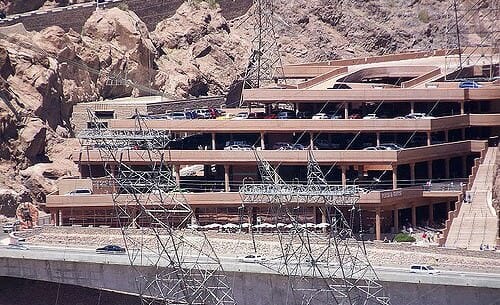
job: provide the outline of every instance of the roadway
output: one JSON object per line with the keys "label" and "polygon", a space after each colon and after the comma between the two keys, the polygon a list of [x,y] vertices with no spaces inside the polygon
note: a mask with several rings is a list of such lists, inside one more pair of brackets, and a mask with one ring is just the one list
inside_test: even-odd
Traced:
{"label": "roadway", "polygon": [[[43,246],[37,245],[28,245],[21,248],[9,246],[2,244],[0,247],[0,258],[7,258],[52,261],[61,261],[83,263],[90,263],[120,265],[130,265],[129,255],[123,254],[99,254],[95,252],[95,248]],[[436,275],[424,274],[415,274],[409,272],[409,266],[399,267],[375,266],[375,269],[380,280],[386,282],[398,282],[477,287],[490,288],[500,288],[500,274],[496,273],[488,273],[441,270],[440,274]],[[234,257],[222,257],[220,258],[223,269],[227,272],[237,272],[267,274],[275,274],[280,261],[268,261],[263,264],[257,263],[248,263],[240,262],[238,258]],[[147,252],[140,256],[136,256],[135,266],[151,266],[157,258],[156,254]],[[169,261],[163,257],[160,261],[160,265],[167,266]],[[207,264],[207,268],[214,265],[210,263],[208,259],[201,263]],[[0,266],[0,270],[12,268],[11,266]],[[302,270],[313,269],[304,264]],[[186,258],[186,264],[189,264],[189,257]],[[10,274],[0,274],[0,276],[7,276]],[[138,253],[129,253],[133,256]]]}

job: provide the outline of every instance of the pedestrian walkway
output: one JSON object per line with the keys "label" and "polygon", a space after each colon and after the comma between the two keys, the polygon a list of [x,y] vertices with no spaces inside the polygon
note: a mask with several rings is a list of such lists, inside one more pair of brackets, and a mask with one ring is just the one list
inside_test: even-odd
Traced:
{"label": "pedestrian walkway", "polygon": [[446,242],[446,247],[465,248],[472,250],[480,250],[481,245],[488,245],[492,247],[496,245],[497,229],[497,216],[492,204],[492,191],[497,168],[496,162],[498,147],[489,147],[486,153],[483,163],[479,165],[477,173],[470,192],[470,201],[467,202],[468,197],[461,207],[458,216],[453,220]]}

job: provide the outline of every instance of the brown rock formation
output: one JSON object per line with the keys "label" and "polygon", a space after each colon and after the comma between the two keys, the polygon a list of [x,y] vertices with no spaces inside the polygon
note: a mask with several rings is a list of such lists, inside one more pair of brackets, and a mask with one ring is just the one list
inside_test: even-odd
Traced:
{"label": "brown rock formation", "polygon": [[[150,80],[154,78],[154,60],[156,56],[156,50],[150,38],[145,24],[131,11],[125,11],[118,8],[98,11],[91,16],[85,24],[82,31],[83,35],[77,51],[86,63],[102,71],[136,83],[150,87]],[[96,79],[97,84],[100,88],[100,96],[108,98],[133,95],[137,96],[147,94],[131,86],[116,85],[117,81],[112,86],[105,86],[113,80],[105,74]]]}
{"label": "brown rock formation", "polygon": [[159,72],[154,82],[162,90],[182,96],[197,96],[211,94],[220,94],[226,91],[237,75],[243,72],[244,63],[246,58],[246,45],[242,42],[240,37],[232,33],[227,22],[221,14],[220,8],[214,8],[204,2],[194,5],[185,3],[180,6],[175,15],[159,23],[152,35],[155,44],[162,53],[157,61]]}

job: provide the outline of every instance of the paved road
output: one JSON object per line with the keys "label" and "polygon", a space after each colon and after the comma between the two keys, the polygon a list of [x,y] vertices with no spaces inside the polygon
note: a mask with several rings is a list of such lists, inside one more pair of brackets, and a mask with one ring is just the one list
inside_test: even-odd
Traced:
{"label": "paved road", "polygon": [[[134,265],[152,265],[158,260],[158,256],[153,253],[138,253],[130,252],[127,254],[100,254],[96,253],[94,248],[74,248],[68,247],[38,246],[30,245],[22,248],[0,245],[0,257],[7,257],[46,260],[57,260],[128,265],[130,264],[129,254],[135,259]],[[375,267],[379,279],[383,281],[436,284],[500,288],[500,274],[494,273],[462,272],[442,270],[440,275],[418,274],[410,273],[408,268],[382,267]],[[246,263],[240,262],[236,257],[221,257],[221,263],[225,271],[260,273],[276,273],[279,262],[266,262],[265,264],[251,263]],[[208,268],[218,266],[208,258],[202,261]],[[161,265],[168,266],[168,258],[164,257],[159,259]],[[188,264],[191,259],[188,256],[185,263]],[[309,269],[304,265],[303,270]]]}

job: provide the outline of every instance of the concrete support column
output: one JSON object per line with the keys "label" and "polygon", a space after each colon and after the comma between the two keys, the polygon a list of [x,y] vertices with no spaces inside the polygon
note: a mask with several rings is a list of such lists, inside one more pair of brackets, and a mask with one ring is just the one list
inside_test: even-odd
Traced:
{"label": "concrete support column", "polygon": [[345,103],[344,104],[344,119],[348,119],[349,115],[349,110],[348,108],[349,106],[347,102]]}
{"label": "concrete support column", "polygon": [[397,181],[397,165],[392,165],[392,179],[393,189],[397,189],[398,186]]}
{"label": "concrete support column", "polygon": [[376,145],[379,146],[380,144],[380,134],[378,131],[376,134]]}
{"label": "concrete support column", "polygon": [[416,180],[415,175],[416,177],[415,168],[415,163],[411,163],[409,164],[410,168],[410,179],[411,185],[414,185]]}
{"label": "concrete support column", "polygon": [[464,105],[464,101],[460,101],[459,104],[460,102],[460,114],[465,114]]}
{"label": "concrete support column", "polygon": [[51,224],[55,225],[56,227],[57,225],[57,221],[58,221],[57,217],[57,213],[53,212],[51,212]]}
{"label": "concrete support column", "polygon": [[309,146],[310,144],[310,149],[314,149],[314,133],[312,132],[309,133],[310,138],[310,142]]}
{"label": "concrete support column", "polygon": [[463,128],[461,130],[461,139],[464,140],[466,139],[466,130],[467,129]]}
{"label": "concrete support column", "polygon": [[294,112],[297,114],[299,111],[299,103],[294,103]]}
{"label": "concrete support column", "polygon": [[448,143],[449,141],[449,130],[445,130],[444,133],[445,142]]}
{"label": "concrete support column", "polygon": [[410,102],[410,112],[413,113],[415,112],[415,103],[414,102]]}
{"label": "concrete support column", "polygon": [[[115,177],[116,172],[117,173],[116,169],[116,165],[115,164],[111,164],[110,167],[111,176],[114,177]],[[116,186],[117,188],[117,183],[116,183],[113,178],[112,185],[112,192],[115,193],[117,192]]]}
{"label": "concrete support column", "polygon": [[321,207],[318,209],[320,209],[321,215],[322,223],[327,223],[327,214],[325,208]]}
{"label": "concrete support column", "polygon": [[211,141],[211,146],[212,150],[216,150],[216,135],[217,134],[213,133],[210,135],[212,136]]}
{"label": "concrete support column", "polygon": [[412,223],[412,227],[415,228],[417,224],[416,205],[412,205],[411,210]]}
{"label": "concrete support column", "polygon": [[467,177],[467,158],[466,156],[462,156],[461,158],[462,166],[462,177]]}
{"label": "concrete support column", "polygon": [[229,172],[230,168],[229,169],[229,165],[225,164],[224,167],[224,180],[225,192],[229,192],[230,190]]}
{"label": "concrete support column", "polygon": [[427,162],[427,172],[428,178],[429,180],[433,179],[433,161],[431,160]]}
{"label": "concrete support column", "polygon": [[430,146],[432,142],[431,132],[427,132],[427,146]]}
{"label": "concrete support column", "polygon": [[375,239],[377,240],[381,240],[381,212],[380,208],[377,208],[375,212],[375,232],[376,234]]}
{"label": "concrete support column", "polygon": [[431,203],[429,206],[429,225],[433,225],[434,223],[434,205]]}
{"label": "concrete support column", "polygon": [[343,165],[341,167],[341,177],[342,185],[345,186],[346,186],[347,182],[346,171],[347,173],[347,166]]}
{"label": "concrete support column", "polygon": [[58,210],[58,226],[63,226],[63,219],[62,210]]}
{"label": "concrete support column", "polygon": [[393,232],[397,234],[399,231],[399,209],[395,208],[394,211],[393,224],[395,231],[396,232]]}
{"label": "concrete support column", "polygon": [[265,134],[264,132],[260,132],[260,145],[262,150],[266,149],[265,148]]}
{"label": "concrete support column", "polygon": [[177,186],[180,187],[180,170],[179,172],[180,166],[178,165],[173,165],[173,171],[176,183]]}
{"label": "concrete support column", "polygon": [[445,179],[449,179],[450,177],[450,158],[446,158],[444,159],[445,169]]}

